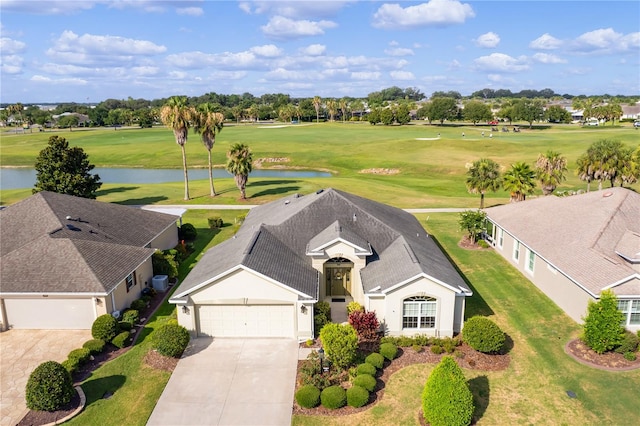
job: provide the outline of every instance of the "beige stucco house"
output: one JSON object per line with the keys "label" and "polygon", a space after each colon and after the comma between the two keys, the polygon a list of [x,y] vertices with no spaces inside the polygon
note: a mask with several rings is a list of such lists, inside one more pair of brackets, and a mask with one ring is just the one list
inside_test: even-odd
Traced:
{"label": "beige stucco house", "polygon": [[397,335],[426,334],[440,336],[450,336],[460,331],[464,316],[465,299],[471,292],[462,277],[415,217],[399,209],[334,189],[330,189],[303,196],[294,195],[252,209],[236,236],[210,249],[202,258],[169,300],[178,306],[178,321],[196,336],[288,337],[303,340],[314,336],[313,309],[317,300],[332,303],[332,310],[343,309],[348,301],[357,301],[370,311],[375,311],[386,333]]}
{"label": "beige stucco house", "polygon": [[2,329],[89,329],[97,316],[127,309],[133,300],[139,298],[142,288],[151,285],[153,275],[151,257],[155,250],[172,248],[178,243],[177,222],[179,217],[130,207],[44,191],[0,210],[0,321]]}
{"label": "beige stucco house", "polygon": [[589,300],[597,301],[601,292],[609,288],[617,295],[619,309],[625,314],[625,327],[631,330],[640,330],[640,194],[624,188],[612,188],[604,190],[562,198],[551,196],[486,209],[487,218],[494,225],[491,232],[495,250],[519,270],[572,318],[580,324],[586,313]]}

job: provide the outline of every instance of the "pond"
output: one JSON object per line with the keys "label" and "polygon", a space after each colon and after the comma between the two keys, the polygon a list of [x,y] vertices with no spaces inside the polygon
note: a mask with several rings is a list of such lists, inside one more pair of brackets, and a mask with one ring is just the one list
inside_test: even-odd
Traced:
{"label": "pond", "polygon": [[[132,168],[96,168],[92,171],[99,175],[101,182],[109,184],[142,184],[172,182],[181,182],[184,178],[182,169],[154,169]],[[31,168],[0,168],[0,189],[20,189],[33,187],[36,181],[36,170]],[[255,170],[251,172],[250,177],[289,178],[300,178],[331,177],[329,172],[289,170]],[[190,169],[188,172],[190,181],[208,179],[208,169]],[[214,179],[232,177],[229,173],[221,169],[213,169]]]}

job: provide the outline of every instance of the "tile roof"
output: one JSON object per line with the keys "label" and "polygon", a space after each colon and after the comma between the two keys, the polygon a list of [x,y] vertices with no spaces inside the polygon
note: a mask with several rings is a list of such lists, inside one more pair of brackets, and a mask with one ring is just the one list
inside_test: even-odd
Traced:
{"label": "tile roof", "polygon": [[[640,252],[640,194],[623,188],[607,188],[609,189],[561,198],[554,196],[542,197],[524,202],[494,207],[485,210],[488,218],[549,262],[558,269],[596,296],[604,289],[614,284],[632,279],[639,274],[629,262],[618,254],[636,254]],[[613,291],[617,293],[620,289],[613,287]]]}
{"label": "tile roof", "polygon": [[108,293],[154,253],[154,249],[144,248],[157,236],[175,223],[178,217],[109,203],[43,191],[0,211],[0,293]]}
{"label": "tile roof", "polygon": [[309,297],[315,298],[318,291],[318,277],[307,251],[339,237],[357,246],[371,249],[375,252],[367,258],[367,265],[362,271],[361,277],[366,291],[379,287],[380,292],[418,274],[425,274],[450,285],[461,292],[469,292],[468,287],[455,268],[414,216],[399,209],[334,189],[330,189],[305,196],[294,195],[252,209],[235,237],[210,249],[198,263],[175,292],[175,300],[188,295],[191,291],[241,265],[272,278]]}

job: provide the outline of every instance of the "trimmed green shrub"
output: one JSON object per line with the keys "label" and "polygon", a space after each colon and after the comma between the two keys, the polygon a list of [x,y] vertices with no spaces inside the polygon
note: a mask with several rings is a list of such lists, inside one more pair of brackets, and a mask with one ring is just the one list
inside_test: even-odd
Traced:
{"label": "trimmed green shrub", "polygon": [[184,223],[179,229],[179,239],[182,240],[186,240],[190,241],[194,240],[197,236],[197,231],[194,225],[190,223]]}
{"label": "trimmed green shrub", "polygon": [[63,365],[54,361],[48,361],[39,365],[30,375],[26,387],[26,405],[30,410],[54,411],[71,401],[74,391],[71,375]]}
{"label": "trimmed green shrub", "polygon": [[379,351],[381,355],[385,358],[390,361],[394,359],[396,357],[398,350],[397,346],[392,343],[385,343],[380,345],[380,349]]}
{"label": "trimmed green shrub", "polygon": [[79,360],[76,358],[69,358],[64,361],[60,364],[71,374],[75,373],[79,367]]}
{"label": "trimmed green shrub", "polygon": [[331,409],[335,409],[340,408],[346,405],[346,393],[344,389],[339,386],[335,385],[325,388],[321,393],[321,403],[323,407]]}
{"label": "trimmed green shrub", "polygon": [[136,299],[131,303],[130,308],[131,310],[135,310],[139,312],[143,310],[147,307],[147,302],[141,299]]}
{"label": "trimmed green shrub", "polygon": [[448,337],[443,339],[442,340],[442,346],[444,350],[448,353],[453,353],[456,347],[459,346],[460,342],[459,340]]}
{"label": "trimmed green shrub", "polygon": [[506,337],[503,331],[492,321],[485,317],[479,316],[475,316],[465,321],[462,333],[462,339],[474,349],[480,352],[487,353],[492,353],[499,352],[505,344]]}
{"label": "trimmed green shrub", "polygon": [[91,331],[93,339],[100,339],[106,342],[110,342],[114,338],[117,333],[118,327],[118,322],[111,314],[105,314],[100,316],[93,322]]}
{"label": "trimmed green shrub", "polygon": [[330,322],[324,314],[316,314],[318,315],[314,315],[314,325],[315,335],[319,335],[322,329],[326,324]]}
{"label": "trimmed green shrub", "polygon": [[432,426],[465,426],[471,423],[474,410],[473,396],[467,384],[463,373],[452,357],[446,355],[430,374],[422,393],[422,404],[424,419]]}
{"label": "trimmed green shrub", "polygon": [[381,354],[377,353],[372,353],[365,358],[365,362],[371,365],[377,369],[379,369],[383,368],[384,362],[384,358]]}
{"label": "trimmed green shrub", "polygon": [[445,351],[444,350],[441,346],[437,345],[432,345],[434,346],[430,346],[430,351],[434,354],[439,355],[437,354],[441,354]]}
{"label": "trimmed green shrub", "polygon": [[112,344],[120,349],[123,348],[129,344],[129,340],[131,333],[128,331],[123,331],[117,335],[112,341]]}
{"label": "trimmed green shrub", "polygon": [[[132,326],[136,324],[139,320],[139,311],[134,309],[129,309],[124,312],[122,317],[122,321],[130,323]],[[149,297],[150,299],[150,296],[142,296],[143,301],[145,297]]]}
{"label": "trimmed green shrub", "polygon": [[355,301],[353,301],[348,303],[346,309],[347,309],[347,313],[348,315],[352,313],[352,312],[359,311],[364,312],[364,308],[362,305]]}
{"label": "trimmed green shrub", "polygon": [[618,346],[622,343],[624,336],[624,328],[620,325],[624,319],[624,314],[617,309],[617,299],[614,293],[610,290],[605,290],[600,295],[600,300],[597,302],[589,301],[587,311],[587,315],[584,319],[583,332],[582,339],[584,343],[597,353],[601,354]]}
{"label": "trimmed green shrub", "polygon": [[359,375],[355,378],[354,379],[352,383],[356,386],[360,386],[364,388],[368,391],[371,392],[375,389],[376,383],[376,378],[371,375],[366,374],[362,374],[360,375]]}
{"label": "trimmed green shrub", "polygon": [[174,255],[157,250],[152,257],[152,267],[154,275],[166,275],[171,278],[178,276],[178,264]]}
{"label": "trimmed green shrub", "polygon": [[298,389],[295,394],[295,398],[297,403],[302,407],[307,408],[313,408],[317,406],[320,402],[320,396],[321,392],[318,388],[312,385],[304,385]]}
{"label": "trimmed green shrub", "polygon": [[314,315],[318,315],[323,314],[330,322],[331,320],[331,307],[329,303],[327,302],[322,301],[314,304]]}
{"label": "trimmed green shrub", "polygon": [[421,353],[423,350],[423,346],[415,344],[412,347],[413,350],[417,353]]}
{"label": "trimmed green shrub", "polygon": [[358,338],[356,331],[351,325],[328,323],[322,329],[320,333],[320,337],[322,341],[325,352],[330,361],[340,368],[345,369],[351,366],[354,362],[357,356]]}
{"label": "trimmed green shrub", "polygon": [[124,321],[119,321],[118,323],[119,331],[130,331],[133,327],[131,323]]}
{"label": "trimmed green shrub", "polygon": [[105,341],[100,339],[93,339],[86,341],[83,345],[83,347],[89,349],[90,353],[92,354],[96,354],[101,353],[104,349],[105,345]]}
{"label": "trimmed green shrub", "polygon": [[377,371],[376,367],[370,363],[364,362],[366,363],[359,364],[356,369],[356,375],[367,374],[372,375],[370,376],[375,376],[375,375]]}
{"label": "trimmed green shrub", "polygon": [[637,358],[636,353],[632,352],[625,352],[623,356],[626,360],[631,361],[635,361]]}
{"label": "trimmed green shrub", "polygon": [[218,229],[222,227],[223,226],[223,222],[222,218],[218,216],[213,216],[215,217],[210,217],[207,219],[209,228],[212,229]]}
{"label": "trimmed green shrub", "polygon": [[354,385],[346,391],[347,403],[349,406],[357,408],[363,406],[368,403],[369,397],[369,391],[362,387]]}
{"label": "trimmed green shrub", "polygon": [[77,359],[79,364],[83,364],[84,363],[88,360],[91,355],[91,351],[89,349],[82,347],[84,348],[75,349],[71,351],[68,355],[68,359]]}
{"label": "trimmed green shrub", "polygon": [[162,355],[170,357],[179,358],[180,356],[186,348],[190,340],[190,337],[187,329],[182,326],[175,324],[164,324],[155,330],[151,335],[152,344],[155,349]]}
{"label": "trimmed green shrub", "polygon": [[637,351],[640,340],[635,333],[625,330],[623,339],[620,345],[615,350],[615,352],[623,354],[629,352],[633,353]]}

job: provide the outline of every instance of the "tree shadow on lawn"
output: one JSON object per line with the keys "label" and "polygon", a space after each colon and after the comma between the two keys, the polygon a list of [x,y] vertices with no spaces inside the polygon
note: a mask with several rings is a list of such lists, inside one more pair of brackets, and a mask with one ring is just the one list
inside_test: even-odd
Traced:
{"label": "tree shadow on lawn", "polygon": [[472,379],[467,382],[470,389],[473,395],[474,405],[473,424],[475,424],[482,418],[488,407],[490,399],[490,387],[488,378],[484,375],[481,375]]}
{"label": "tree shadow on lawn", "polygon": [[284,194],[290,192],[299,190],[301,188],[298,186],[280,186],[280,187],[264,190],[254,194],[248,198],[252,199],[268,195],[273,195]]}
{"label": "tree shadow on lawn", "polygon": [[86,381],[82,384],[82,388],[86,396],[86,404],[87,406],[101,399],[107,399],[116,393],[124,384],[126,380],[126,377],[122,375],[114,375],[112,376],[104,377]]}
{"label": "tree shadow on lawn", "polygon": [[259,186],[278,185],[287,185],[297,183],[300,181],[298,180],[258,180],[249,184],[248,186],[255,187]]}
{"label": "tree shadow on lawn", "polygon": [[96,192],[96,196],[99,197],[104,196],[109,194],[118,193],[134,190],[139,189],[139,187],[137,186],[132,186],[130,187],[117,187],[106,189],[101,189],[97,191]]}

